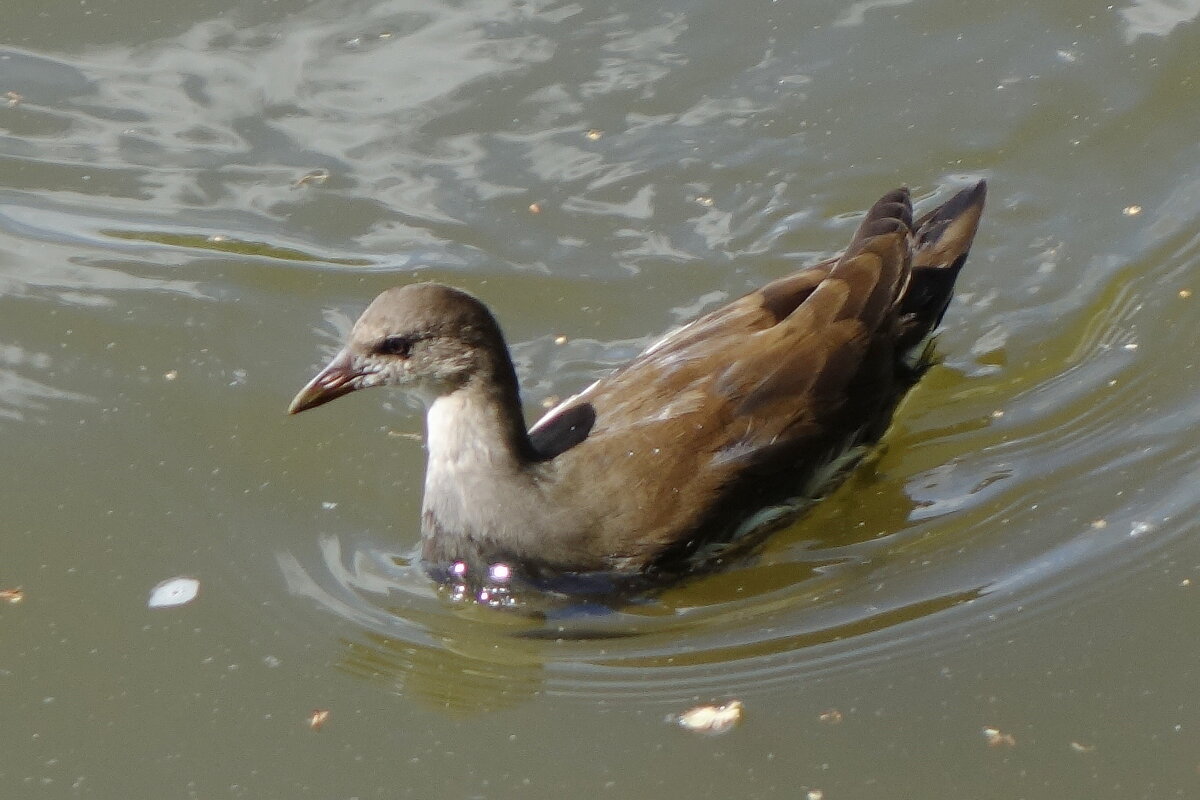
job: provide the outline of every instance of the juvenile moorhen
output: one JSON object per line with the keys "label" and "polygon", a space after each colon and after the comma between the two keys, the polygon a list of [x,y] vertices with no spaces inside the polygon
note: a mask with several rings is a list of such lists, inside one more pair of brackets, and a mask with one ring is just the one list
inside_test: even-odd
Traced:
{"label": "juvenile moorhen", "polygon": [[913,223],[908,189],[888,192],[870,209],[844,254],[781,278],[664,336],[639,356],[554,408],[528,430],[523,419],[517,379],[500,327],[483,303],[463,291],[429,282],[388,289],[372,302],[353,327],[348,345],[296,395],[288,411],[296,414],[361,388],[393,384],[415,394],[427,407],[427,465],[422,516],[422,558],[431,572],[481,570],[499,562],[537,572],[645,574],[686,558],[703,545],[731,541],[748,528],[762,528],[794,499],[815,496],[885,432],[896,404],[930,364],[929,336],[943,316],[978,226],[987,189],[981,180]]}

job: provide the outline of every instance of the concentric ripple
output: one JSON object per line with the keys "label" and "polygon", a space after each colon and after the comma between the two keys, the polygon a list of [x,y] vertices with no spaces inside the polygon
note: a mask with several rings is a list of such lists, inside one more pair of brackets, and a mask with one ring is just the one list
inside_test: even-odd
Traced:
{"label": "concentric ripple", "polygon": [[[359,633],[346,637],[340,667],[346,672],[465,709],[492,708],[535,693],[614,703],[677,703],[693,697],[744,696],[831,670],[860,669],[954,643],[982,626],[995,626],[1029,613],[1046,613],[1126,579],[1156,550],[1189,531],[1197,509],[1195,453],[1176,439],[1176,430],[1196,422],[1200,407],[1186,382],[1162,384],[1138,400],[1124,387],[1150,384],[1154,369],[1144,352],[1167,344],[1143,333],[1146,305],[1182,301],[1177,289],[1157,274],[1178,271],[1178,258],[1197,261],[1197,246],[1189,240],[1175,250],[1174,264],[1133,265],[1087,288],[1061,334],[1043,349],[1028,310],[991,313],[977,301],[963,297],[942,341],[942,351],[973,351],[967,360],[949,355],[907,399],[879,452],[794,526],[774,535],[754,556],[721,572],[694,578],[617,609],[581,605],[542,616],[457,601],[437,589],[410,558],[361,541],[325,537],[318,557],[280,556],[291,589],[354,624]],[[977,330],[1006,329],[1003,347],[989,331],[963,348],[965,319]],[[1036,352],[1040,362],[1014,375],[1003,365]],[[1136,500],[1146,480],[1156,484],[1152,503]]]}

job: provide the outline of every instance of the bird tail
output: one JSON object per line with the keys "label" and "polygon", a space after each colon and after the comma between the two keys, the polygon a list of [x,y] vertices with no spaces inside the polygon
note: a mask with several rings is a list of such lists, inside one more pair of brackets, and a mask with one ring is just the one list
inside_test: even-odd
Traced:
{"label": "bird tail", "polygon": [[981,180],[973,186],[960,191],[949,200],[916,221],[915,226],[911,274],[908,285],[900,301],[900,317],[902,326],[901,351],[910,349],[921,343],[940,323],[952,297],[954,284],[967,257],[981,217],[986,197],[986,182]]}

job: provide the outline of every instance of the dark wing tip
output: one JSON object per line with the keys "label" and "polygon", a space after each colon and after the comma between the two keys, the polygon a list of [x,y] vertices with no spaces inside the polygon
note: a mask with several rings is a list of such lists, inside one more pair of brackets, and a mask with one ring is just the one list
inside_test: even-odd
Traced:
{"label": "dark wing tip", "polygon": [[842,262],[852,259],[864,250],[872,239],[894,233],[905,233],[913,227],[911,196],[908,187],[900,187],[885,194],[871,206],[842,257]]}
{"label": "dark wing tip", "polygon": [[912,211],[910,190],[905,185],[887,193],[877,200],[867,213],[864,224],[881,219],[896,219],[908,226],[912,227]]}

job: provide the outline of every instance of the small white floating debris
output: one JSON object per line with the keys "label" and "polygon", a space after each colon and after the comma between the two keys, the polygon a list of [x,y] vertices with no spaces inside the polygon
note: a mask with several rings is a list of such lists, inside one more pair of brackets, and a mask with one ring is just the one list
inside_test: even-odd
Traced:
{"label": "small white floating debris", "polygon": [[309,713],[308,722],[309,727],[314,731],[319,731],[329,718],[330,712],[328,709],[315,709]]}
{"label": "small white floating debris", "polygon": [[733,700],[723,704],[699,706],[682,713],[675,718],[675,722],[681,727],[692,732],[715,735],[725,733],[739,723],[743,714],[744,706],[741,700]]}
{"label": "small white floating debris", "polygon": [[1136,521],[1132,523],[1129,535],[1131,537],[1139,537],[1154,530],[1154,525],[1151,523],[1143,521]]}
{"label": "small white floating debris", "polygon": [[1132,204],[1122,209],[1123,215],[1130,217],[1140,215],[1143,209],[1140,205]]}
{"label": "small white floating debris", "polygon": [[197,579],[188,577],[176,577],[164,581],[155,586],[151,592],[148,602],[149,608],[163,608],[183,605],[195,599],[199,591],[200,583]]}

